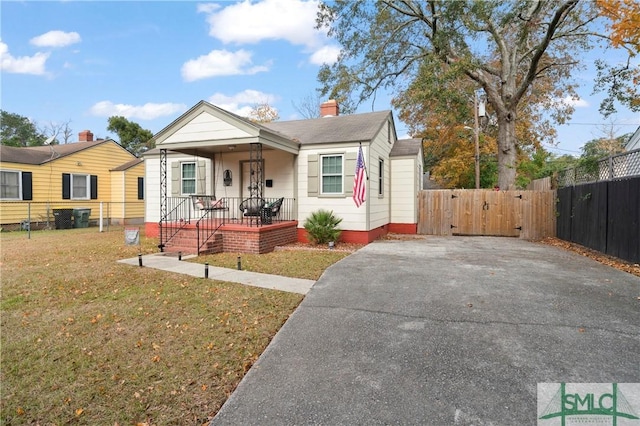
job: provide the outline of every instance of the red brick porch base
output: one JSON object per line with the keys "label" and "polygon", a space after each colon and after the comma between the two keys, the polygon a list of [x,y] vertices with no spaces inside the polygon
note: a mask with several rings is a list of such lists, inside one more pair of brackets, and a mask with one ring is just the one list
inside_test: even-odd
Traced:
{"label": "red brick porch base", "polygon": [[[297,241],[297,221],[288,221],[270,225],[266,225],[261,227],[249,227],[245,225],[225,224],[220,229],[222,244],[222,248],[220,251],[228,252],[249,253],[261,254],[273,251],[275,247],[295,242]],[[145,223],[145,236],[152,238],[159,238],[159,227],[157,223]],[[186,225],[190,228],[194,225]],[[194,241],[194,247],[197,245]]]}
{"label": "red brick porch base", "polygon": [[255,253],[260,254],[270,252],[274,250],[276,246],[280,246],[291,243],[296,241],[296,232],[298,221],[291,221],[274,224],[261,227],[250,227],[226,224],[221,230],[223,237],[223,252]]}

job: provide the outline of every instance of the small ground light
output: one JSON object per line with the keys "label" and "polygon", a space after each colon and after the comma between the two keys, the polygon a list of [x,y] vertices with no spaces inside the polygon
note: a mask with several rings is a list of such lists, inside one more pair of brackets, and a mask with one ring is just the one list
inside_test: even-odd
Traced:
{"label": "small ground light", "polygon": [[237,258],[237,270],[242,270],[241,259],[241,258],[239,255]]}
{"label": "small ground light", "polygon": [[178,260],[181,261],[182,259],[182,253],[180,250],[178,253]]}
{"label": "small ground light", "polygon": [[205,270],[204,275],[205,273],[205,278],[208,278],[209,274],[209,264],[207,263],[205,263]]}
{"label": "small ground light", "polygon": [[142,259],[142,254],[138,254],[138,263],[141,268],[143,266]]}

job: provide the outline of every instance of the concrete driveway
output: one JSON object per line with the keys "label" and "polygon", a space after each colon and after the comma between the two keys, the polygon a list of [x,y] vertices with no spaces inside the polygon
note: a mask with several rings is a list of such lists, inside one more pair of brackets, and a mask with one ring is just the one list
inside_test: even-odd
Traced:
{"label": "concrete driveway", "polygon": [[443,425],[524,425],[537,424],[537,382],[601,383],[640,383],[639,355],[640,351],[640,279],[570,252],[553,247],[512,238],[473,237],[427,238],[407,241],[380,241],[369,245],[329,268],[290,318],[212,422],[216,425],[318,424],[329,425],[398,424]]}

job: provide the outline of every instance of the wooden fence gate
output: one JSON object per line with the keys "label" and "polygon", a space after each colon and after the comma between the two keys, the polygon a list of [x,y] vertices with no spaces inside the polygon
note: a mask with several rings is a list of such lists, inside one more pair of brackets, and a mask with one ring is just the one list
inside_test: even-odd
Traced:
{"label": "wooden fence gate", "polygon": [[537,239],[548,236],[555,236],[556,220],[555,191],[503,191],[481,190],[429,190],[419,192],[419,214],[418,233],[430,235],[474,235],[519,237],[525,239]]}

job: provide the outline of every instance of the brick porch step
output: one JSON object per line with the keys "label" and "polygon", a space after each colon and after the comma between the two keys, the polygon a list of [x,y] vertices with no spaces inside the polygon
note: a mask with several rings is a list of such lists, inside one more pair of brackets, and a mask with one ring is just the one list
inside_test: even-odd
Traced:
{"label": "brick porch step", "polygon": [[[167,252],[181,252],[184,254],[197,254],[197,243],[198,243],[196,231],[187,229],[181,231],[168,242],[165,244],[164,251]],[[200,254],[213,254],[222,252],[223,246],[223,238],[221,234],[214,234],[208,242],[200,249]]]}

